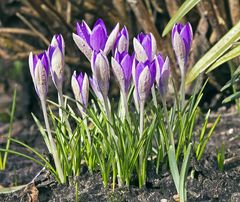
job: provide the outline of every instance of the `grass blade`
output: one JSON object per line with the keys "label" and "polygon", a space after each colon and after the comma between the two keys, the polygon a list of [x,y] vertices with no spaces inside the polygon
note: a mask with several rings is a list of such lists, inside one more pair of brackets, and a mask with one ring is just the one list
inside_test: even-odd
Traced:
{"label": "grass blade", "polygon": [[240,38],[240,21],[229,31],[201,58],[194,66],[187,75],[186,82],[188,84],[192,82],[198,75],[208,69],[208,67],[212,64],[230,48],[231,48],[232,44]]}
{"label": "grass blade", "polygon": [[179,22],[181,19],[182,18],[198,3],[201,1],[199,0],[186,0],[181,6],[178,10],[177,12],[171,19],[168,23],[164,30],[162,34],[163,37],[171,30],[175,23]]}
{"label": "grass blade", "polygon": [[234,58],[239,56],[240,54],[240,45],[238,45],[238,46],[234,48],[220,58],[214,63],[213,64],[207,71],[206,73],[208,73],[216,68],[222,64]]}

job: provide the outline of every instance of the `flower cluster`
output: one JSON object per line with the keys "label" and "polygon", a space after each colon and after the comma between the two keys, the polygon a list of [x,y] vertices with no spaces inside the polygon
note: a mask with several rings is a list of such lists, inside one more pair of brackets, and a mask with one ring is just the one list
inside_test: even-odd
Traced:
{"label": "flower cluster", "polygon": [[[168,157],[170,167],[177,190],[180,194],[186,191],[184,183],[186,179],[179,179],[185,176],[187,167],[184,166],[180,176],[177,166],[179,156],[183,154],[184,162],[188,161],[193,140],[193,129],[197,112],[197,105],[202,95],[194,94],[189,103],[185,105],[185,77],[193,36],[191,25],[188,23],[184,25],[180,23],[175,25],[172,30],[172,45],[181,74],[181,86],[180,91],[175,93],[175,100],[173,108],[168,112],[166,101],[166,96],[168,92],[168,86],[170,75],[170,59],[161,55],[157,48],[157,42],[152,33],[141,33],[133,38],[133,53],[129,52],[129,34],[125,25],[120,31],[118,23],[109,34],[102,19],[98,19],[91,30],[84,20],[76,25],[76,33],[73,33],[73,39],[77,46],[90,62],[92,74],[89,78],[86,73],[74,71],[71,80],[71,86],[81,117],[77,116],[72,108],[66,104],[68,98],[64,101],[62,90],[64,75],[64,67],[65,47],[63,38],[60,34],[54,36],[48,49],[42,53],[34,55],[30,52],[29,59],[30,71],[36,91],[41,101],[47,134],[45,130],[41,130],[49,152],[53,155],[56,171],[49,165],[52,172],[61,183],[66,182],[66,177],[72,174],[79,176],[82,159],[87,164],[89,171],[93,172],[96,168],[100,169],[105,187],[108,183],[110,174],[112,172],[113,188],[117,177],[118,186],[125,185],[129,186],[132,174],[137,173],[140,188],[146,184],[146,168],[149,157],[157,156],[157,171],[160,163]],[[58,92],[59,104],[54,103],[59,109],[60,120],[50,111],[50,117],[56,130],[51,131],[47,113],[46,101],[49,74],[51,74],[52,80]],[[113,75],[120,90],[120,97],[117,107],[119,112],[115,113],[116,106],[111,104],[109,94],[111,74]],[[200,159],[208,138],[203,138],[206,127],[202,128],[200,142],[195,146],[197,159]],[[90,86],[96,97],[88,104],[89,96]],[[157,103],[156,89],[162,104]],[[73,118],[76,124],[70,124],[68,118]],[[154,105],[148,104],[152,95]],[[211,130],[210,136],[216,124],[214,124]],[[179,105],[179,98],[182,105]],[[51,132],[54,131],[54,138]]]}

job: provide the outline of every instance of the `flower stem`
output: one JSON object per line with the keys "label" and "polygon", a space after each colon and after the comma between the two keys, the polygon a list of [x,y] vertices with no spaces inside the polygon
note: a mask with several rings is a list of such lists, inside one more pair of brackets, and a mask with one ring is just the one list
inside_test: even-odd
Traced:
{"label": "flower stem", "polygon": [[181,78],[181,82],[180,93],[181,105],[181,109],[182,111],[185,105],[185,73],[182,73]]}
{"label": "flower stem", "polygon": [[46,104],[46,100],[45,97],[41,97],[43,98],[40,98],[43,114],[46,127],[50,144],[50,149],[51,149],[50,153],[54,156],[53,157],[57,172],[59,176],[61,183],[64,183],[65,181],[61,165],[59,156],[58,155],[56,145],[54,141],[52,136],[51,131],[47,114]]}
{"label": "flower stem", "polygon": [[[139,175],[140,175],[139,179],[139,183],[140,187],[144,186],[145,184],[145,176],[143,161],[143,155],[144,153],[143,148],[142,148],[139,155],[139,171],[140,169]],[[144,101],[141,101],[140,104],[140,120],[139,133],[140,135],[139,140],[143,137],[144,123]]]}
{"label": "flower stem", "polygon": [[125,117],[127,120],[129,124],[130,122],[130,120],[128,108],[127,95],[126,93],[122,92],[121,94],[123,99],[125,113]]}
{"label": "flower stem", "polygon": [[[173,147],[174,152],[175,150],[174,136],[170,125],[168,113],[166,101],[166,98],[165,97],[161,97],[161,98],[163,105],[164,114],[167,124],[168,134],[170,142],[170,143]],[[168,147],[169,149],[169,146]]]}
{"label": "flower stem", "polygon": [[[59,115],[61,119],[61,121],[65,122],[65,123],[67,127],[70,132],[69,134],[73,133],[72,132],[72,130],[69,122],[67,118],[66,113],[63,109],[62,111],[62,108],[65,109],[65,106],[63,97],[62,88],[59,88],[58,91],[58,98],[60,106],[59,111]],[[72,138],[71,136],[70,138]]]}

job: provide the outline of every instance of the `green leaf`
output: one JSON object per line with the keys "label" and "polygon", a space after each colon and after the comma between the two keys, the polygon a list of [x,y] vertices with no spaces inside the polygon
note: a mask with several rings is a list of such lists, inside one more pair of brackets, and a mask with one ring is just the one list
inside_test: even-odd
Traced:
{"label": "green leaf", "polygon": [[178,193],[179,193],[179,186],[180,180],[179,171],[177,166],[175,154],[173,146],[172,145],[169,147],[168,156],[170,169],[175,185],[176,188]]}
{"label": "green leaf", "polygon": [[200,2],[200,0],[186,0],[181,6],[178,10],[176,14],[171,18],[164,30],[162,34],[163,37],[171,30],[175,23],[179,22],[196,4]]}
{"label": "green leaf", "polygon": [[240,97],[240,92],[237,92],[233,94],[223,100],[222,103],[227,103],[236,99]]}
{"label": "green leaf", "polygon": [[233,42],[237,41],[240,37],[240,21],[229,31],[201,58],[194,66],[187,75],[186,82],[188,84],[192,82],[198,75],[208,69],[208,67],[212,64],[228,50],[232,46]]}
{"label": "green leaf", "polygon": [[240,45],[238,45],[238,46],[234,48],[220,58],[214,63],[213,64],[207,71],[206,73],[208,73],[216,68],[222,64],[240,55]]}
{"label": "green leaf", "polygon": [[191,152],[192,144],[191,142],[188,146],[186,154],[184,158],[183,163],[181,168],[180,179],[179,185],[180,185],[179,189],[180,201],[187,201],[186,194],[186,189],[185,185],[188,169],[190,156]]}
{"label": "green leaf", "polygon": [[21,190],[23,188],[27,186],[28,185],[19,185],[19,186],[5,187],[0,188],[0,194],[7,194],[12,193],[16,191]]}

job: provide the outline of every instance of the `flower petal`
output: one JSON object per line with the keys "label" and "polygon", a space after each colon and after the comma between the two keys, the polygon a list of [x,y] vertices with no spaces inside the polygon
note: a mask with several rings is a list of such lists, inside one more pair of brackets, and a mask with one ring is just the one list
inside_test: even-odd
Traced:
{"label": "flower petal", "polygon": [[107,55],[113,47],[117,37],[119,30],[119,23],[117,23],[117,24],[109,36],[106,42],[106,44],[104,50],[105,54]]}
{"label": "flower petal", "polygon": [[97,26],[96,25],[92,31],[92,34],[90,36],[90,44],[93,50],[97,51],[98,52],[99,50],[103,50],[103,49],[105,46],[107,40],[107,36],[105,32],[105,31],[102,26],[98,25]]}
{"label": "flower petal", "polygon": [[92,54],[92,50],[90,46],[89,46],[87,42],[77,35],[73,33],[73,39],[76,44],[82,53],[86,56],[89,61],[91,61]]}
{"label": "flower petal", "polygon": [[140,42],[135,38],[134,37],[133,42],[134,49],[136,56],[135,54],[136,59],[140,62],[144,62],[143,63],[147,60],[148,60],[148,54],[147,56],[146,52]]}

